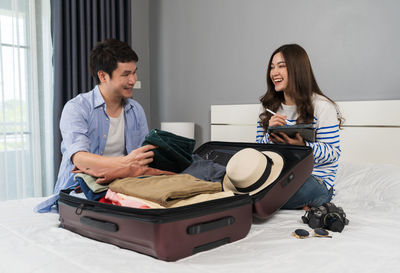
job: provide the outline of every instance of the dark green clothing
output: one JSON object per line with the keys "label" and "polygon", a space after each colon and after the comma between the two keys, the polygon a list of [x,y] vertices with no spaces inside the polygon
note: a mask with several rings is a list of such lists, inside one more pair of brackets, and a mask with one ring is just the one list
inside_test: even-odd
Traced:
{"label": "dark green clothing", "polygon": [[158,148],[154,150],[154,160],[149,166],[153,168],[180,173],[189,166],[192,162],[192,155],[194,148],[195,144],[195,140],[180,136],[174,134],[169,132],[156,129],[152,129],[149,133],[145,138],[142,146],[149,144],[157,146]]}

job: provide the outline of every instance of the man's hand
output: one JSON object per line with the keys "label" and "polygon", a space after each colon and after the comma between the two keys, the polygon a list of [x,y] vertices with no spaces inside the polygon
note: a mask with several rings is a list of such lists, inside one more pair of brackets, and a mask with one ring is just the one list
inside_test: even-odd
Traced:
{"label": "man's hand", "polygon": [[154,152],[150,150],[157,148],[156,146],[152,145],[146,145],[136,149],[132,151],[126,156],[121,156],[113,157],[103,156],[87,152],[82,151],[75,153],[72,157],[72,161],[77,168],[80,170],[96,169],[95,170],[111,168],[117,168],[127,166],[134,164],[140,166],[146,166],[153,161]]}
{"label": "man's hand", "polygon": [[288,137],[286,133],[281,132],[279,133],[271,133],[270,136],[270,141],[275,142],[273,143],[287,144],[294,145],[305,146],[305,143],[303,139],[300,134],[301,133],[296,133],[296,136],[293,138]]}
{"label": "man's hand", "polygon": [[152,145],[149,144],[136,149],[132,151],[127,155],[123,158],[124,164],[130,165],[133,164],[137,164],[141,166],[146,166],[149,164],[153,161],[154,153],[152,150],[157,148],[156,146]]}

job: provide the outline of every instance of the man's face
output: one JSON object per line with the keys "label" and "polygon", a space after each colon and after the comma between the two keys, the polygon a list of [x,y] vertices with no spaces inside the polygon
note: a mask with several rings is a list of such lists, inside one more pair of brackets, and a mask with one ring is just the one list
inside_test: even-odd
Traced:
{"label": "man's face", "polygon": [[114,96],[121,98],[132,98],[133,88],[137,80],[137,76],[136,72],[137,70],[136,63],[132,61],[126,63],[118,62],[117,67],[112,73],[112,77],[111,79],[107,73],[105,73],[104,82],[102,80],[102,85],[107,88],[108,92],[109,92]]}

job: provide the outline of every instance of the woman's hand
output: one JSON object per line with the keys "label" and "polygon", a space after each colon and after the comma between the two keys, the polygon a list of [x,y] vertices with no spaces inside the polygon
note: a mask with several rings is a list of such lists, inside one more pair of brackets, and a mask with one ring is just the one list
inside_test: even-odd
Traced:
{"label": "woman's hand", "polygon": [[279,133],[271,133],[269,137],[270,141],[281,144],[287,144],[294,145],[305,146],[305,143],[303,139],[299,133],[296,133],[296,136],[293,138],[288,137],[286,133],[281,132]]}
{"label": "woman's hand", "polygon": [[269,121],[269,126],[282,126],[286,124],[286,116],[280,115],[281,114],[276,114],[272,116]]}

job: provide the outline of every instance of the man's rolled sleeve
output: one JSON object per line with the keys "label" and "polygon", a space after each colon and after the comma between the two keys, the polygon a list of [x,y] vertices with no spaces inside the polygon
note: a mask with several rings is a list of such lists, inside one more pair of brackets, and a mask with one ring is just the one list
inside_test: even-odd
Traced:
{"label": "man's rolled sleeve", "polygon": [[63,111],[60,122],[60,128],[63,139],[61,150],[65,157],[70,160],[72,165],[72,156],[77,152],[81,151],[90,152],[90,140],[88,134],[88,125],[87,112],[83,111],[82,107],[77,105],[73,103],[67,103]]}

